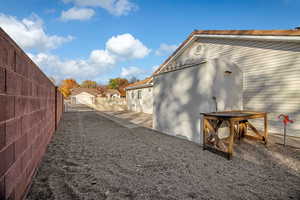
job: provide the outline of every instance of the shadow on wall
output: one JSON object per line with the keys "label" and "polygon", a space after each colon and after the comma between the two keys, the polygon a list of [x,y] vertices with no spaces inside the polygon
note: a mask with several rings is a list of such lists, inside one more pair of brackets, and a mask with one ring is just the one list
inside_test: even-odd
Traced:
{"label": "shadow on wall", "polygon": [[[153,121],[154,129],[173,135],[176,135],[198,143],[202,142],[200,131],[201,130],[200,123],[200,113],[216,111],[216,106],[219,111],[237,109],[242,109],[243,74],[241,70],[234,64],[224,60],[218,59],[211,59],[206,63],[196,66],[162,74],[154,78],[154,117]],[[229,75],[224,72],[226,71],[232,72]]]}

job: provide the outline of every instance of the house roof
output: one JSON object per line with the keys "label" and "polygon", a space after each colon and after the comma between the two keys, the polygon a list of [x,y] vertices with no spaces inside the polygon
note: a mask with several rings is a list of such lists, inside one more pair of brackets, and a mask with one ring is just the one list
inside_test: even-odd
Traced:
{"label": "house roof", "polygon": [[126,93],[125,88],[121,87],[123,88],[119,88],[120,96],[122,97],[126,97]]}
{"label": "house roof", "polygon": [[96,96],[99,94],[101,94],[101,92],[94,88],[73,88],[71,91],[71,95],[77,95],[83,92],[89,93],[90,94]]}
{"label": "house roof", "polygon": [[203,35],[222,36],[226,35],[231,36],[256,36],[257,38],[261,36],[272,36],[276,37],[279,36],[283,37],[287,37],[291,36],[292,37],[296,36],[300,36],[300,29],[296,28],[298,29],[284,30],[194,30],[182,44],[167,58],[158,68],[153,74],[154,75],[158,74],[160,72],[164,65],[168,63],[185,45],[191,41],[194,36],[199,35]]}
{"label": "house roof", "polygon": [[120,94],[120,92],[118,90],[114,89],[108,89],[104,92],[107,94]]}
{"label": "house roof", "polygon": [[300,29],[294,29],[290,30],[196,30],[191,33],[194,34],[199,34],[218,35],[244,35],[263,36],[300,36]]}
{"label": "house roof", "polygon": [[127,90],[140,88],[152,86],[153,77],[149,77],[143,80],[139,81],[138,81],[134,83],[130,84],[124,88]]}

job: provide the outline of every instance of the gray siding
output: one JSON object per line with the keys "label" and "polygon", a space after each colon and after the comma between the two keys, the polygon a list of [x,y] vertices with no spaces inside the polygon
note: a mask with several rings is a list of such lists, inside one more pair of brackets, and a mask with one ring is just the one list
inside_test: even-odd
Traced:
{"label": "gray siding", "polygon": [[282,124],[278,121],[277,116],[281,113],[289,114],[296,122],[288,127],[288,135],[300,137],[300,50],[300,43],[244,40],[230,39],[218,39],[200,38],[176,60],[179,63],[184,63],[184,60],[190,57],[189,49],[193,49],[201,43],[203,47],[203,51],[200,56],[206,59],[221,58],[237,64],[243,72],[244,76],[243,92],[243,105],[244,109],[270,112],[269,113],[270,132],[282,133]]}

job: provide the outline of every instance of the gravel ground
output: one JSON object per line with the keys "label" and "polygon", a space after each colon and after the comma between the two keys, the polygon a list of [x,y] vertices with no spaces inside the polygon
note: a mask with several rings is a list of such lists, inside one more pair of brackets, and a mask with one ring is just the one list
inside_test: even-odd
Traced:
{"label": "gravel ground", "polygon": [[90,111],[84,108],[82,112],[74,111],[65,113],[59,128],[51,142],[35,178],[27,199],[32,200],[52,199],[59,200],[79,199],[116,200],[142,200],[147,199],[155,200],[223,199],[300,199],[300,154],[299,149],[289,147],[285,149],[279,145],[270,145],[266,149],[262,144],[245,141],[235,147],[235,153],[233,160],[229,161],[222,157],[208,151],[203,151],[199,145],[174,137],[169,136],[147,128],[137,126],[123,120],[108,118],[105,113]]}
{"label": "gravel ground", "polygon": [[152,122],[153,122],[152,118],[152,114],[148,114],[139,112],[134,112],[126,110],[122,111],[103,111],[103,113],[110,115],[119,119],[124,119],[140,126],[146,127],[148,128],[152,128]]}

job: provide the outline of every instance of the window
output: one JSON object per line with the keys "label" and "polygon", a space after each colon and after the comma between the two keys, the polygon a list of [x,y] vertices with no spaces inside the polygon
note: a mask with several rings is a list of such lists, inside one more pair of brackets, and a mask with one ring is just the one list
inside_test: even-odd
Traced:
{"label": "window", "polygon": [[149,88],[148,91],[151,92],[151,88]]}
{"label": "window", "polygon": [[134,91],[131,91],[131,98],[134,99]]}
{"label": "window", "polygon": [[138,90],[138,99],[141,99],[142,97],[142,90]]}

